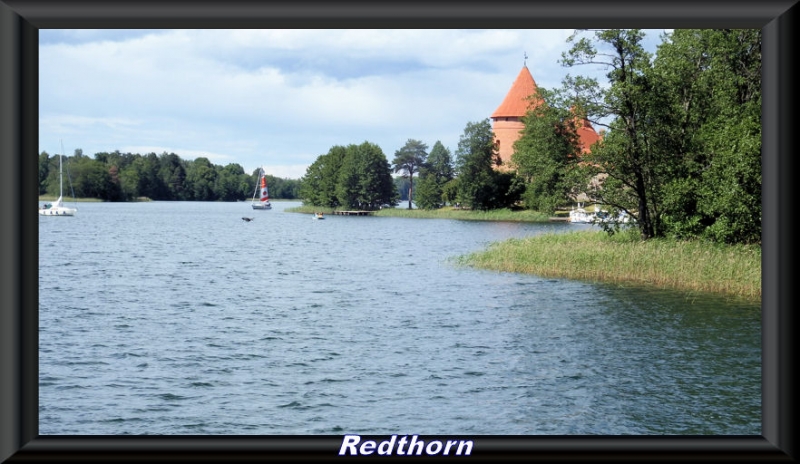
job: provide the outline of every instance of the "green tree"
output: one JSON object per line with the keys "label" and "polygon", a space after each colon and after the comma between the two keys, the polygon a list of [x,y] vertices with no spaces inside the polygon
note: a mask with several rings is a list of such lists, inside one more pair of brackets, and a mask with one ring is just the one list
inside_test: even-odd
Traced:
{"label": "green tree", "polygon": [[527,208],[551,214],[560,206],[566,203],[577,194],[583,179],[576,168],[580,151],[577,127],[578,115],[558,100],[556,95],[540,87],[536,98],[542,103],[529,110],[523,120],[524,127],[520,138],[515,142],[511,162],[527,188],[523,196]]}
{"label": "green tree", "polygon": [[594,193],[598,201],[616,210],[625,210],[633,215],[642,238],[646,239],[663,234],[661,210],[663,197],[661,187],[670,177],[672,161],[663,147],[650,142],[659,138],[664,129],[662,115],[667,110],[662,88],[654,84],[650,54],[645,52],[641,44],[644,34],[638,30],[596,30],[591,39],[585,37],[575,40],[583,31],[578,31],[567,40],[575,43],[570,50],[562,55],[562,64],[569,66],[595,64],[606,68],[609,87],[603,90],[593,79],[574,79],[569,75],[564,83],[576,98],[575,104],[597,118],[614,117],[602,143],[595,146],[591,153],[584,156],[587,178],[602,179],[602,187]]}
{"label": "green tree", "polygon": [[[125,171],[120,173],[123,177],[123,192],[131,193],[131,190],[135,190],[135,194],[132,198],[145,197],[156,200],[164,197],[164,189],[163,184],[158,175],[158,171],[160,163],[155,153],[150,153],[144,156],[135,155],[130,165]],[[136,179],[135,189],[131,189],[130,182],[134,179]]]}
{"label": "green tree", "polygon": [[699,30],[685,29],[669,34],[659,48],[654,67],[660,86],[669,90],[669,122],[674,129],[669,135],[659,139],[674,153],[675,176],[665,187],[664,219],[666,232],[680,238],[700,237],[727,243],[760,243],[761,228],[761,31],[756,29],[724,30]]}
{"label": "green tree", "polygon": [[185,198],[184,186],[186,177],[186,173],[185,162],[179,156],[174,153],[168,153],[164,152],[159,157],[159,161],[158,176],[162,184],[165,187],[163,200],[181,200]]}
{"label": "green tree", "polygon": [[50,171],[50,158],[47,152],[43,151],[39,157],[38,166],[38,170],[39,174],[38,177],[39,181],[38,183],[39,187],[38,191],[40,196],[41,195],[47,192],[49,171]]}
{"label": "green tree", "polygon": [[327,154],[319,156],[307,169],[306,173],[300,181],[299,194],[305,204],[335,208],[341,205],[337,193],[337,187],[340,176],[339,172],[347,154],[347,147],[337,145],[331,148]]}
{"label": "green tree", "polygon": [[442,190],[442,198],[446,203],[455,204],[460,201],[459,196],[460,189],[460,185],[459,178],[455,177],[443,185]]}
{"label": "green tree", "polygon": [[409,180],[408,201],[408,209],[412,209],[413,191],[413,177],[424,164],[427,158],[427,145],[418,140],[408,139],[405,145],[395,152],[395,156],[392,162],[395,173],[401,173],[402,177]]}
{"label": "green tree", "polygon": [[474,123],[468,123],[460,139],[456,153],[456,169],[459,180],[459,199],[474,209],[487,210],[512,206],[519,198],[519,185],[515,180],[514,174],[500,172],[495,168],[501,166],[501,161],[497,152],[491,125],[488,118],[482,121]]}
{"label": "green tree", "polygon": [[[107,167],[98,161],[82,155],[76,149],[76,156],[65,159],[64,195],[71,195],[73,190],[75,196],[79,197],[96,198],[106,200],[113,200],[117,193]],[[56,176],[55,185],[56,194],[59,187],[57,178]]]}
{"label": "green tree", "polygon": [[244,173],[242,166],[237,163],[231,163],[223,167],[215,166],[216,172],[215,197],[220,200],[225,201],[235,201],[243,199],[242,184]]}
{"label": "green tree", "polygon": [[216,180],[216,172],[213,166],[207,158],[203,157],[199,157],[188,164],[186,182],[188,191],[192,193],[189,199],[197,201],[213,201],[217,199],[214,188]]}
{"label": "green tree", "polygon": [[450,151],[438,140],[433,146],[429,155],[426,163],[420,167],[418,185],[415,198],[418,206],[424,209],[435,209],[441,207],[445,200],[443,196],[444,192],[444,186],[454,178],[453,160]]}
{"label": "green tree", "polygon": [[341,167],[336,191],[338,199],[342,206],[362,210],[375,210],[384,205],[396,206],[398,193],[394,187],[390,165],[379,146],[366,141],[359,145],[351,145],[347,147],[346,155]]}

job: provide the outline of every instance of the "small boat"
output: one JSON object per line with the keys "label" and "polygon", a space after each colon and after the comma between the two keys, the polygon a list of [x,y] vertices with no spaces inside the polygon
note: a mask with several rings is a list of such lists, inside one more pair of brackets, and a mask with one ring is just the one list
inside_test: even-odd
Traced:
{"label": "small boat", "polygon": [[617,216],[612,216],[607,210],[601,209],[598,205],[595,209],[595,212],[591,213],[583,209],[581,204],[579,204],[577,209],[570,210],[569,221],[575,223],[590,223],[594,224],[607,223],[617,223],[624,224],[629,223],[631,219],[629,214],[623,211],[620,211]]}
{"label": "small boat", "polygon": [[[63,175],[62,156],[60,153],[59,158],[59,168],[60,190],[58,199],[54,202],[45,204],[39,208],[39,215],[48,216],[74,216],[77,211],[77,208],[70,208],[63,205]],[[62,146],[62,153],[63,151],[63,144]]]}
{"label": "small boat", "polygon": [[314,214],[314,219],[317,220],[321,220],[325,219],[324,215],[325,214],[321,212],[317,212],[315,213]]}
{"label": "small boat", "polygon": [[[252,209],[259,210],[271,210],[271,205],[269,199],[268,189],[265,176],[266,175],[263,169],[260,169],[260,177],[259,181],[256,185],[254,192],[253,198],[251,202]],[[259,198],[258,203],[256,200],[257,195]],[[260,187],[260,197],[259,195],[259,186]]]}
{"label": "small boat", "polygon": [[572,209],[569,213],[569,222],[574,223],[593,223],[596,217],[594,213],[589,213],[579,204],[577,209]]}

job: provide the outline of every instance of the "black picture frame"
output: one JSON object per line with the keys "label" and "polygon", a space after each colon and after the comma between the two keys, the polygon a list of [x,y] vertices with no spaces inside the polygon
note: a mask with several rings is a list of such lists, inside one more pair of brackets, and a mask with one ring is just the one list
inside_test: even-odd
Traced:
{"label": "black picture frame", "polygon": [[712,461],[793,461],[796,453],[794,443],[794,327],[792,277],[793,243],[788,219],[795,151],[794,112],[797,107],[795,65],[798,9],[796,0],[731,2],[696,1],[604,2],[578,0],[569,2],[491,2],[457,5],[447,2],[317,2],[309,1],[277,2],[230,0],[223,2],[196,2],[137,0],[0,0],[0,199],[5,200],[0,227],[0,462],[83,462],[144,461],[235,462],[304,458],[316,460],[336,460],[343,436],[150,436],[128,437],[38,436],[38,217],[33,212],[37,205],[38,115],[38,29],[50,28],[574,28],[620,27],[653,28],[759,28],[763,29],[762,192],[763,215],[762,316],[762,436],[710,437],[663,436],[482,436],[450,438],[475,440],[472,457],[517,460],[670,460],[687,458]]}

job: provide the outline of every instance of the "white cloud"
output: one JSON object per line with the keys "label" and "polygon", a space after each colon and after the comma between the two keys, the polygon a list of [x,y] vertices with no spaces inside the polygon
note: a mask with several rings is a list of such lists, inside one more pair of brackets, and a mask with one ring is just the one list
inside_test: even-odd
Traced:
{"label": "white cloud", "polygon": [[239,163],[249,172],[262,164],[301,177],[307,165],[332,146],[368,141],[379,144],[388,158],[411,137],[431,145],[438,140],[453,151],[466,124],[489,117],[502,100],[525,60],[539,86],[558,87],[566,70],[557,63],[570,30],[260,30],[40,31],[40,145],[49,145],[62,138],[89,154],[131,147],[151,147],[153,152],[174,152],[187,159],[204,155],[216,164]]}

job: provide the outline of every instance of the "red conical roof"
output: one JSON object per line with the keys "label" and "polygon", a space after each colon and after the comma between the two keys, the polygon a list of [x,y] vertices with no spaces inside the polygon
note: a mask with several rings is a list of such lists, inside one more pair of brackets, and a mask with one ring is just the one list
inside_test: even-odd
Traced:
{"label": "red conical roof", "polygon": [[531,106],[531,102],[528,98],[536,92],[537,86],[527,66],[523,67],[512,85],[504,100],[491,116],[491,118],[510,117],[523,117]]}

